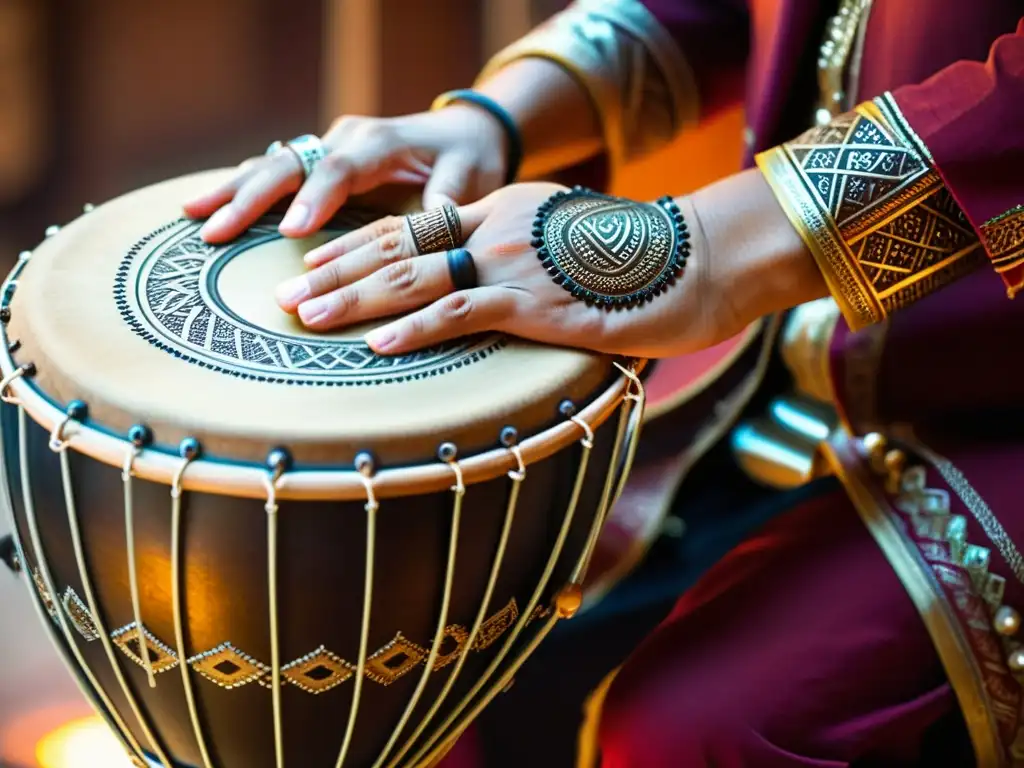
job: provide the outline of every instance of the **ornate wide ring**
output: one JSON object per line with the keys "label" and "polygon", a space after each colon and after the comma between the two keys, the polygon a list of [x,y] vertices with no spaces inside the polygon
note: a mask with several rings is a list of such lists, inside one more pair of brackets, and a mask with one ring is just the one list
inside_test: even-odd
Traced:
{"label": "ornate wide ring", "polygon": [[469,290],[476,288],[479,284],[476,266],[473,256],[467,249],[457,248],[447,251],[446,256],[449,273],[453,284],[456,291]]}
{"label": "ornate wide ring", "polygon": [[448,204],[432,210],[406,216],[417,253],[421,255],[459,248],[463,243],[462,228],[457,208],[453,205]]}
{"label": "ornate wide ring", "polygon": [[292,152],[299,161],[305,178],[309,177],[317,164],[329,154],[329,150],[324,146],[319,137],[309,134],[291,140],[282,146],[277,146],[281,142],[276,142],[267,150],[270,154],[272,149],[276,151],[282,148],[286,148]]}

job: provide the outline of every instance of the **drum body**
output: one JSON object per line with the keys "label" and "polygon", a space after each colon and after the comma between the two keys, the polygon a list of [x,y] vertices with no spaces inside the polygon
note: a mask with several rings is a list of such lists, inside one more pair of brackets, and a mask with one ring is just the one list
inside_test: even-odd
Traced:
{"label": "drum body", "polygon": [[[243,247],[205,248],[195,240],[196,224],[173,218],[177,202],[212,179],[189,177],[103,205],[45,243],[5,284],[2,429],[4,466],[21,562],[40,612],[62,657],[135,760],[167,766],[231,767],[425,765],[434,762],[488,700],[511,682],[519,665],[559,618],[573,615],[599,528],[624,480],[642,413],[639,364],[497,339],[475,339],[385,365],[355,339],[307,339],[284,318],[245,304],[267,296],[276,269],[297,269],[301,248],[267,270],[265,248],[291,248],[267,228]],[[264,280],[261,285],[232,285],[230,275]]]}

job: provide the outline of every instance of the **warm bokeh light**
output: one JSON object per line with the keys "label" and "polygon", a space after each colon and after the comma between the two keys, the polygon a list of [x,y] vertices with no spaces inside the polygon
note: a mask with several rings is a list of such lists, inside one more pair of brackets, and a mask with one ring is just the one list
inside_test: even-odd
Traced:
{"label": "warm bokeh light", "polygon": [[119,741],[100,717],[89,717],[70,722],[47,735],[39,742],[36,751],[36,758],[41,768],[132,768],[132,764]]}

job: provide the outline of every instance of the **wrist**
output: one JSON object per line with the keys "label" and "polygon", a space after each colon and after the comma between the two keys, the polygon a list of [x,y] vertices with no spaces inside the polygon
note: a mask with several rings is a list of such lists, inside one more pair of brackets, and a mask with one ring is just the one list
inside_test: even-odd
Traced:
{"label": "wrist", "polygon": [[502,154],[505,161],[505,185],[515,182],[519,173],[523,155],[522,137],[512,114],[497,100],[481,92],[469,89],[445,92],[435,100],[432,109],[442,109],[454,104],[462,104],[475,107],[478,111],[486,113],[499,127],[504,138],[504,150]]}
{"label": "wrist", "polygon": [[704,285],[703,293],[716,305],[712,311],[730,318],[738,330],[757,319],[828,295],[828,290],[820,271],[798,232],[794,229],[759,170],[749,169],[703,188],[688,197],[684,211],[693,217],[694,242],[693,265]]}

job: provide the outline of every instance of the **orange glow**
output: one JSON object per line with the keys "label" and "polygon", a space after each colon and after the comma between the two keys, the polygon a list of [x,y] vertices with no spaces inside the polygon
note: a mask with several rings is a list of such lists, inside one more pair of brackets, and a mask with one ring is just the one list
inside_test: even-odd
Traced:
{"label": "orange glow", "polygon": [[94,716],[70,722],[47,735],[38,742],[35,755],[40,768],[95,768],[100,765],[106,768],[132,768],[132,764],[123,747],[101,718]]}

